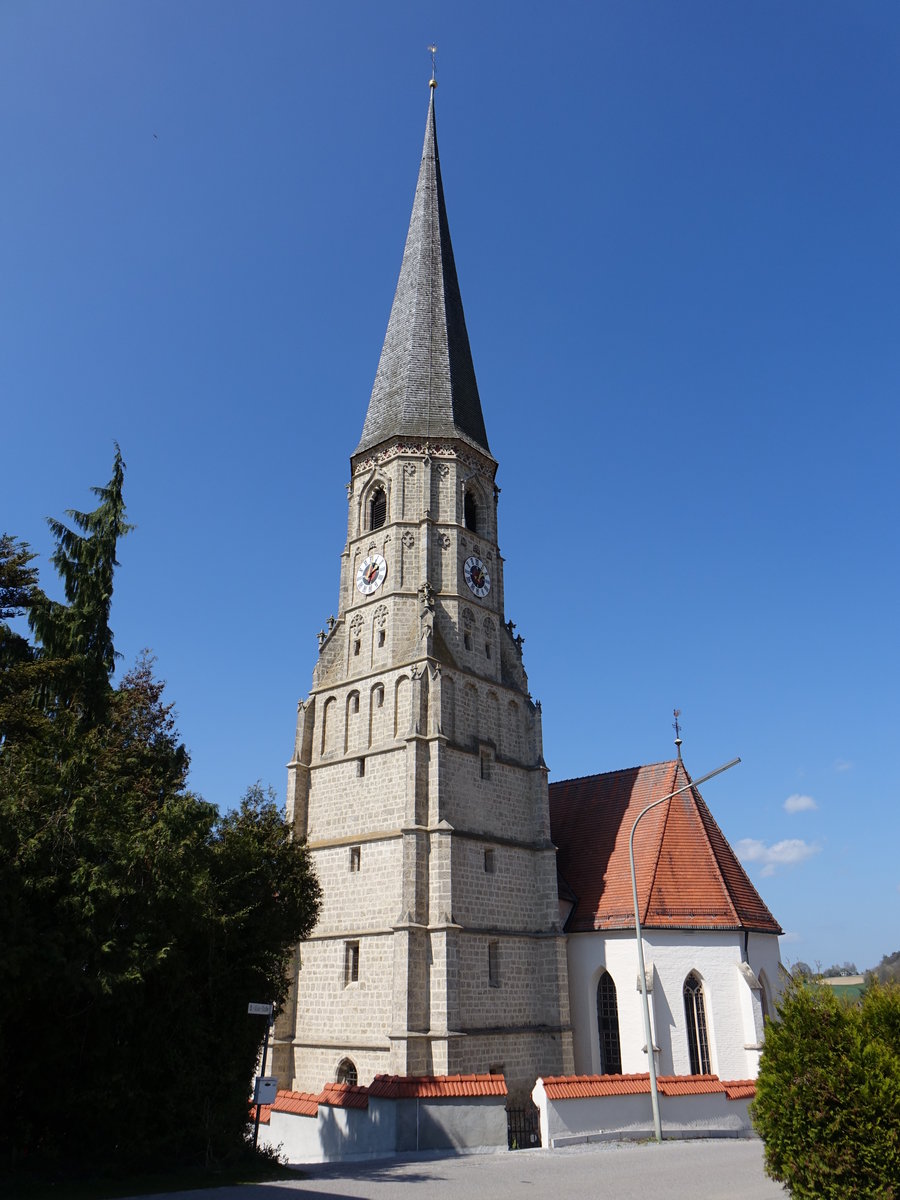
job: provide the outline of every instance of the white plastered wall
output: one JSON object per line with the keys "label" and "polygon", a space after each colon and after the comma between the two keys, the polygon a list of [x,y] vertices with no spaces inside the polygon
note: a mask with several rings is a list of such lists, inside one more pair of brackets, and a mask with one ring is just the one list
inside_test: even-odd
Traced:
{"label": "white plastered wall", "polygon": [[[762,1008],[758,983],[760,970],[771,987],[780,979],[778,941],[774,935],[752,934],[747,938],[747,963],[744,958],[745,935],[742,931],[648,930],[644,937],[645,964],[651,984],[650,1003],[653,1043],[658,1049],[656,1063],[659,1074],[689,1074],[690,1068],[682,985],[691,970],[703,981],[711,1071],[724,1079],[756,1078],[762,1037]],[[606,969],[616,984],[623,1073],[640,1073],[648,1070],[638,976],[637,950],[633,931],[618,931],[569,934],[567,947],[571,1013],[574,1032],[575,1073],[596,1075],[602,1072],[596,1003],[598,980]],[[772,1013],[776,996],[767,996]]]}

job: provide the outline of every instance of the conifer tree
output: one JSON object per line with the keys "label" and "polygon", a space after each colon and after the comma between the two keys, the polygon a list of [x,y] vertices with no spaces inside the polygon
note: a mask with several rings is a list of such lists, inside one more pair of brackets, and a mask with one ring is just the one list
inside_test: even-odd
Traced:
{"label": "conifer tree", "polygon": [[[113,688],[116,655],[109,623],[118,538],[128,531],[123,494],[124,465],[117,446],[112,477],[93,513],[69,512],[76,529],[50,521],[58,546],[52,560],[62,577],[67,603],[51,602],[39,588],[29,548],[7,536],[0,543],[0,1193],[4,1168],[57,1161],[71,1168],[212,1162],[241,1152],[261,1029],[246,1016],[249,999],[280,1001],[287,995],[287,967],[297,942],[309,933],[316,920],[320,893],[306,852],[268,796],[253,788],[237,811],[225,816],[188,789],[189,757],[148,655]],[[38,644],[13,632],[5,619],[27,615]]]}
{"label": "conifer tree", "polygon": [[123,489],[125,465],[117,443],[110,483],[90,489],[101,500],[97,508],[87,513],[72,509],[66,511],[76,528],[72,529],[52,517],[47,520],[58,546],[50,559],[63,581],[66,605],[44,597],[29,609],[29,624],[41,644],[41,657],[57,664],[55,696],[44,694],[44,701],[63,707],[78,706],[82,724],[90,724],[103,716],[109,696],[110,684],[117,657],[109,624],[118,540],[134,528],[126,522]]}

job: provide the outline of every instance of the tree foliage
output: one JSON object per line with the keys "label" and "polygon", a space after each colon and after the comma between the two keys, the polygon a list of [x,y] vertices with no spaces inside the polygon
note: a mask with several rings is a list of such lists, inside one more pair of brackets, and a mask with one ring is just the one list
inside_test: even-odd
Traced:
{"label": "tree foliage", "polygon": [[796,980],[781,998],[779,1021],[767,1023],[765,1049],[762,1056],[753,1111],[754,1123],[765,1143],[766,1171],[784,1184],[793,1197],[823,1200],[863,1197],[893,1200],[900,1196],[900,987],[872,985],[857,1006],[840,1001],[831,987]]}
{"label": "tree foliage", "polygon": [[67,603],[50,602],[40,590],[28,548],[6,537],[0,545],[0,613],[6,618],[26,614],[37,637],[35,644],[0,625],[0,942],[0,1161],[131,1165],[152,1162],[207,1162],[226,1157],[243,1144],[251,1082],[262,1030],[247,1014],[248,1000],[284,1001],[293,947],[315,924],[319,894],[306,849],[294,839],[270,796],[252,787],[237,810],[223,816],[187,788],[189,759],[147,655],[113,688],[111,678],[116,657],[109,621],[117,539],[128,529],[122,497],[123,464],[117,449],[113,477],[94,514],[72,514],[82,534],[51,523],[59,544],[53,561],[63,576]]}

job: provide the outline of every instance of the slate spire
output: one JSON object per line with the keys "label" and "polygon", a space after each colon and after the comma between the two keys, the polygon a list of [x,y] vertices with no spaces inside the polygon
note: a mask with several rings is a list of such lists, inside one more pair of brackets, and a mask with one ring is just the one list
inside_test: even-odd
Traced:
{"label": "slate spire", "polygon": [[389,438],[460,438],[490,454],[470,349],[447,220],[435,129],[434,96],[435,85],[432,81],[422,158],[408,234],[384,344],[357,454]]}

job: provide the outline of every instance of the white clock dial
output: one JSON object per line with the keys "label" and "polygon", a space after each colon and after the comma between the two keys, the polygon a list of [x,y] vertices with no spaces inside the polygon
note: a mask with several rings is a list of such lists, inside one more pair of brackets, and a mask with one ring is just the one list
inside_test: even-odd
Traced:
{"label": "white clock dial", "polygon": [[379,554],[373,554],[364,559],[357,572],[356,579],[356,585],[360,593],[364,595],[370,595],[380,586],[386,576],[387,566],[385,559]]}
{"label": "white clock dial", "polygon": [[490,590],[491,584],[490,576],[486,567],[482,560],[476,556],[470,556],[464,564],[464,575],[466,583],[474,595],[480,598],[485,597]]}

